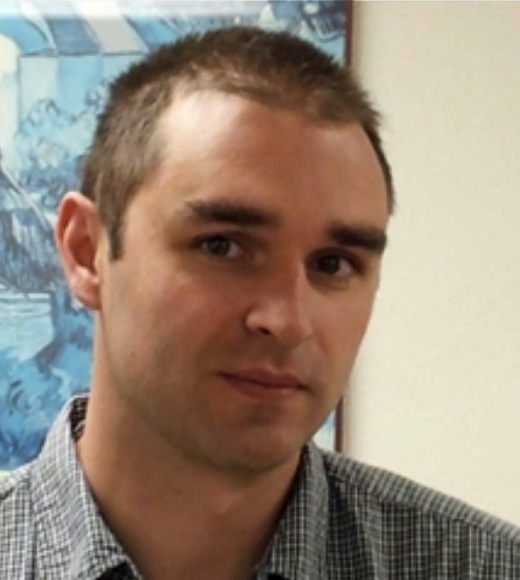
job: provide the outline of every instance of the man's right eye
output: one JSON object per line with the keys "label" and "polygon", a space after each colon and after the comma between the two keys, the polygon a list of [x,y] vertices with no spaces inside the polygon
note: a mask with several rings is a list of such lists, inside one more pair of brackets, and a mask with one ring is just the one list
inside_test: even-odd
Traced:
{"label": "man's right eye", "polygon": [[243,251],[239,244],[228,237],[223,235],[217,235],[206,238],[200,242],[200,247],[207,253],[217,257],[236,258],[240,257],[243,253]]}

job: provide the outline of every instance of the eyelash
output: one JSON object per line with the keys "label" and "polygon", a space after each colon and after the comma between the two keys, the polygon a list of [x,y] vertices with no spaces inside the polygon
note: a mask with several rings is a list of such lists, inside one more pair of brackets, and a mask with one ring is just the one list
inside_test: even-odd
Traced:
{"label": "eyelash", "polygon": [[[200,248],[206,253],[215,259],[226,260],[238,260],[242,256],[230,258],[228,254],[219,254],[208,249],[209,244],[217,241],[229,244],[233,244],[239,248],[242,255],[247,253],[242,244],[230,235],[226,234],[214,234],[214,235],[197,238],[195,245]],[[311,260],[315,264],[322,259],[333,258],[338,259],[348,264],[350,271],[347,279],[353,274],[362,270],[362,266],[358,257],[347,253],[341,250],[333,249],[321,251],[319,255]],[[319,273],[334,279],[334,274],[329,274],[316,268]]]}
{"label": "eyelash", "polygon": [[206,247],[212,242],[218,241],[233,244],[241,248],[241,252],[245,253],[242,244],[232,238],[231,236],[223,234],[216,234],[210,236],[198,239],[197,246],[201,248],[208,254],[216,258],[224,259],[228,259],[228,255],[224,255],[212,252]]}
{"label": "eyelash", "polygon": [[[322,252],[318,257],[313,260],[315,263],[321,260],[333,258],[339,260],[348,265],[349,272],[346,278],[350,278],[354,274],[361,271],[361,267],[359,261],[356,257],[347,254],[341,251],[336,250],[332,249],[333,250]],[[335,273],[331,273],[321,270],[320,273],[324,275],[332,278],[336,278]]]}

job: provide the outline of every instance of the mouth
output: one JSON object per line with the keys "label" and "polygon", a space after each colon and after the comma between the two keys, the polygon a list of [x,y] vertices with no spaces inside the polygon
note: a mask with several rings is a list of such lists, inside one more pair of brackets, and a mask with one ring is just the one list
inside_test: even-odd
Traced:
{"label": "mouth", "polygon": [[244,394],[257,398],[265,398],[269,399],[284,398],[300,393],[306,390],[306,386],[296,376],[289,374],[275,373],[268,371],[256,370],[233,373],[221,373],[221,375],[230,385]]}

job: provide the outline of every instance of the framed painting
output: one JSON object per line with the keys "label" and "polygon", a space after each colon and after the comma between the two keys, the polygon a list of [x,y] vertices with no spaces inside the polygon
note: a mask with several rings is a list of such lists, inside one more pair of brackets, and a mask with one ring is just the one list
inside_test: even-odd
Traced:
{"label": "framed painting", "polygon": [[[244,24],[275,30],[287,30],[313,42],[339,60],[347,59],[350,36],[350,1],[293,1],[269,0],[249,1],[79,0],[2,0],[0,9],[0,213],[0,470],[9,470],[29,461],[38,453],[47,431],[61,407],[72,396],[88,389],[92,324],[91,316],[71,298],[63,280],[53,243],[52,232],[56,209],[63,192],[79,187],[79,172],[110,82],[131,63],[140,59],[150,51],[185,34],[217,27]],[[318,444],[329,449],[337,449],[342,436],[339,411],[332,414],[316,436]]]}

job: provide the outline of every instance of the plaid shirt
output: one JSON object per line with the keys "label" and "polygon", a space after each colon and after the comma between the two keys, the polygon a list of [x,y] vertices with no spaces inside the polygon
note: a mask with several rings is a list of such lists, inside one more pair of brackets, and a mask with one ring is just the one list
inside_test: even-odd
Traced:
{"label": "plaid shirt", "polygon": [[[255,580],[377,580],[520,580],[520,530],[447,497],[398,476],[321,450],[310,444],[304,451],[300,472],[291,499],[268,549],[255,575]],[[90,493],[75,454],[73,438],[81,429],[86,409],[87,398],[74,399],[59,416],[38,459],[8,476],[0,482],[0,580],[132,580],[141,578],[135,567],[105,524]]]}

